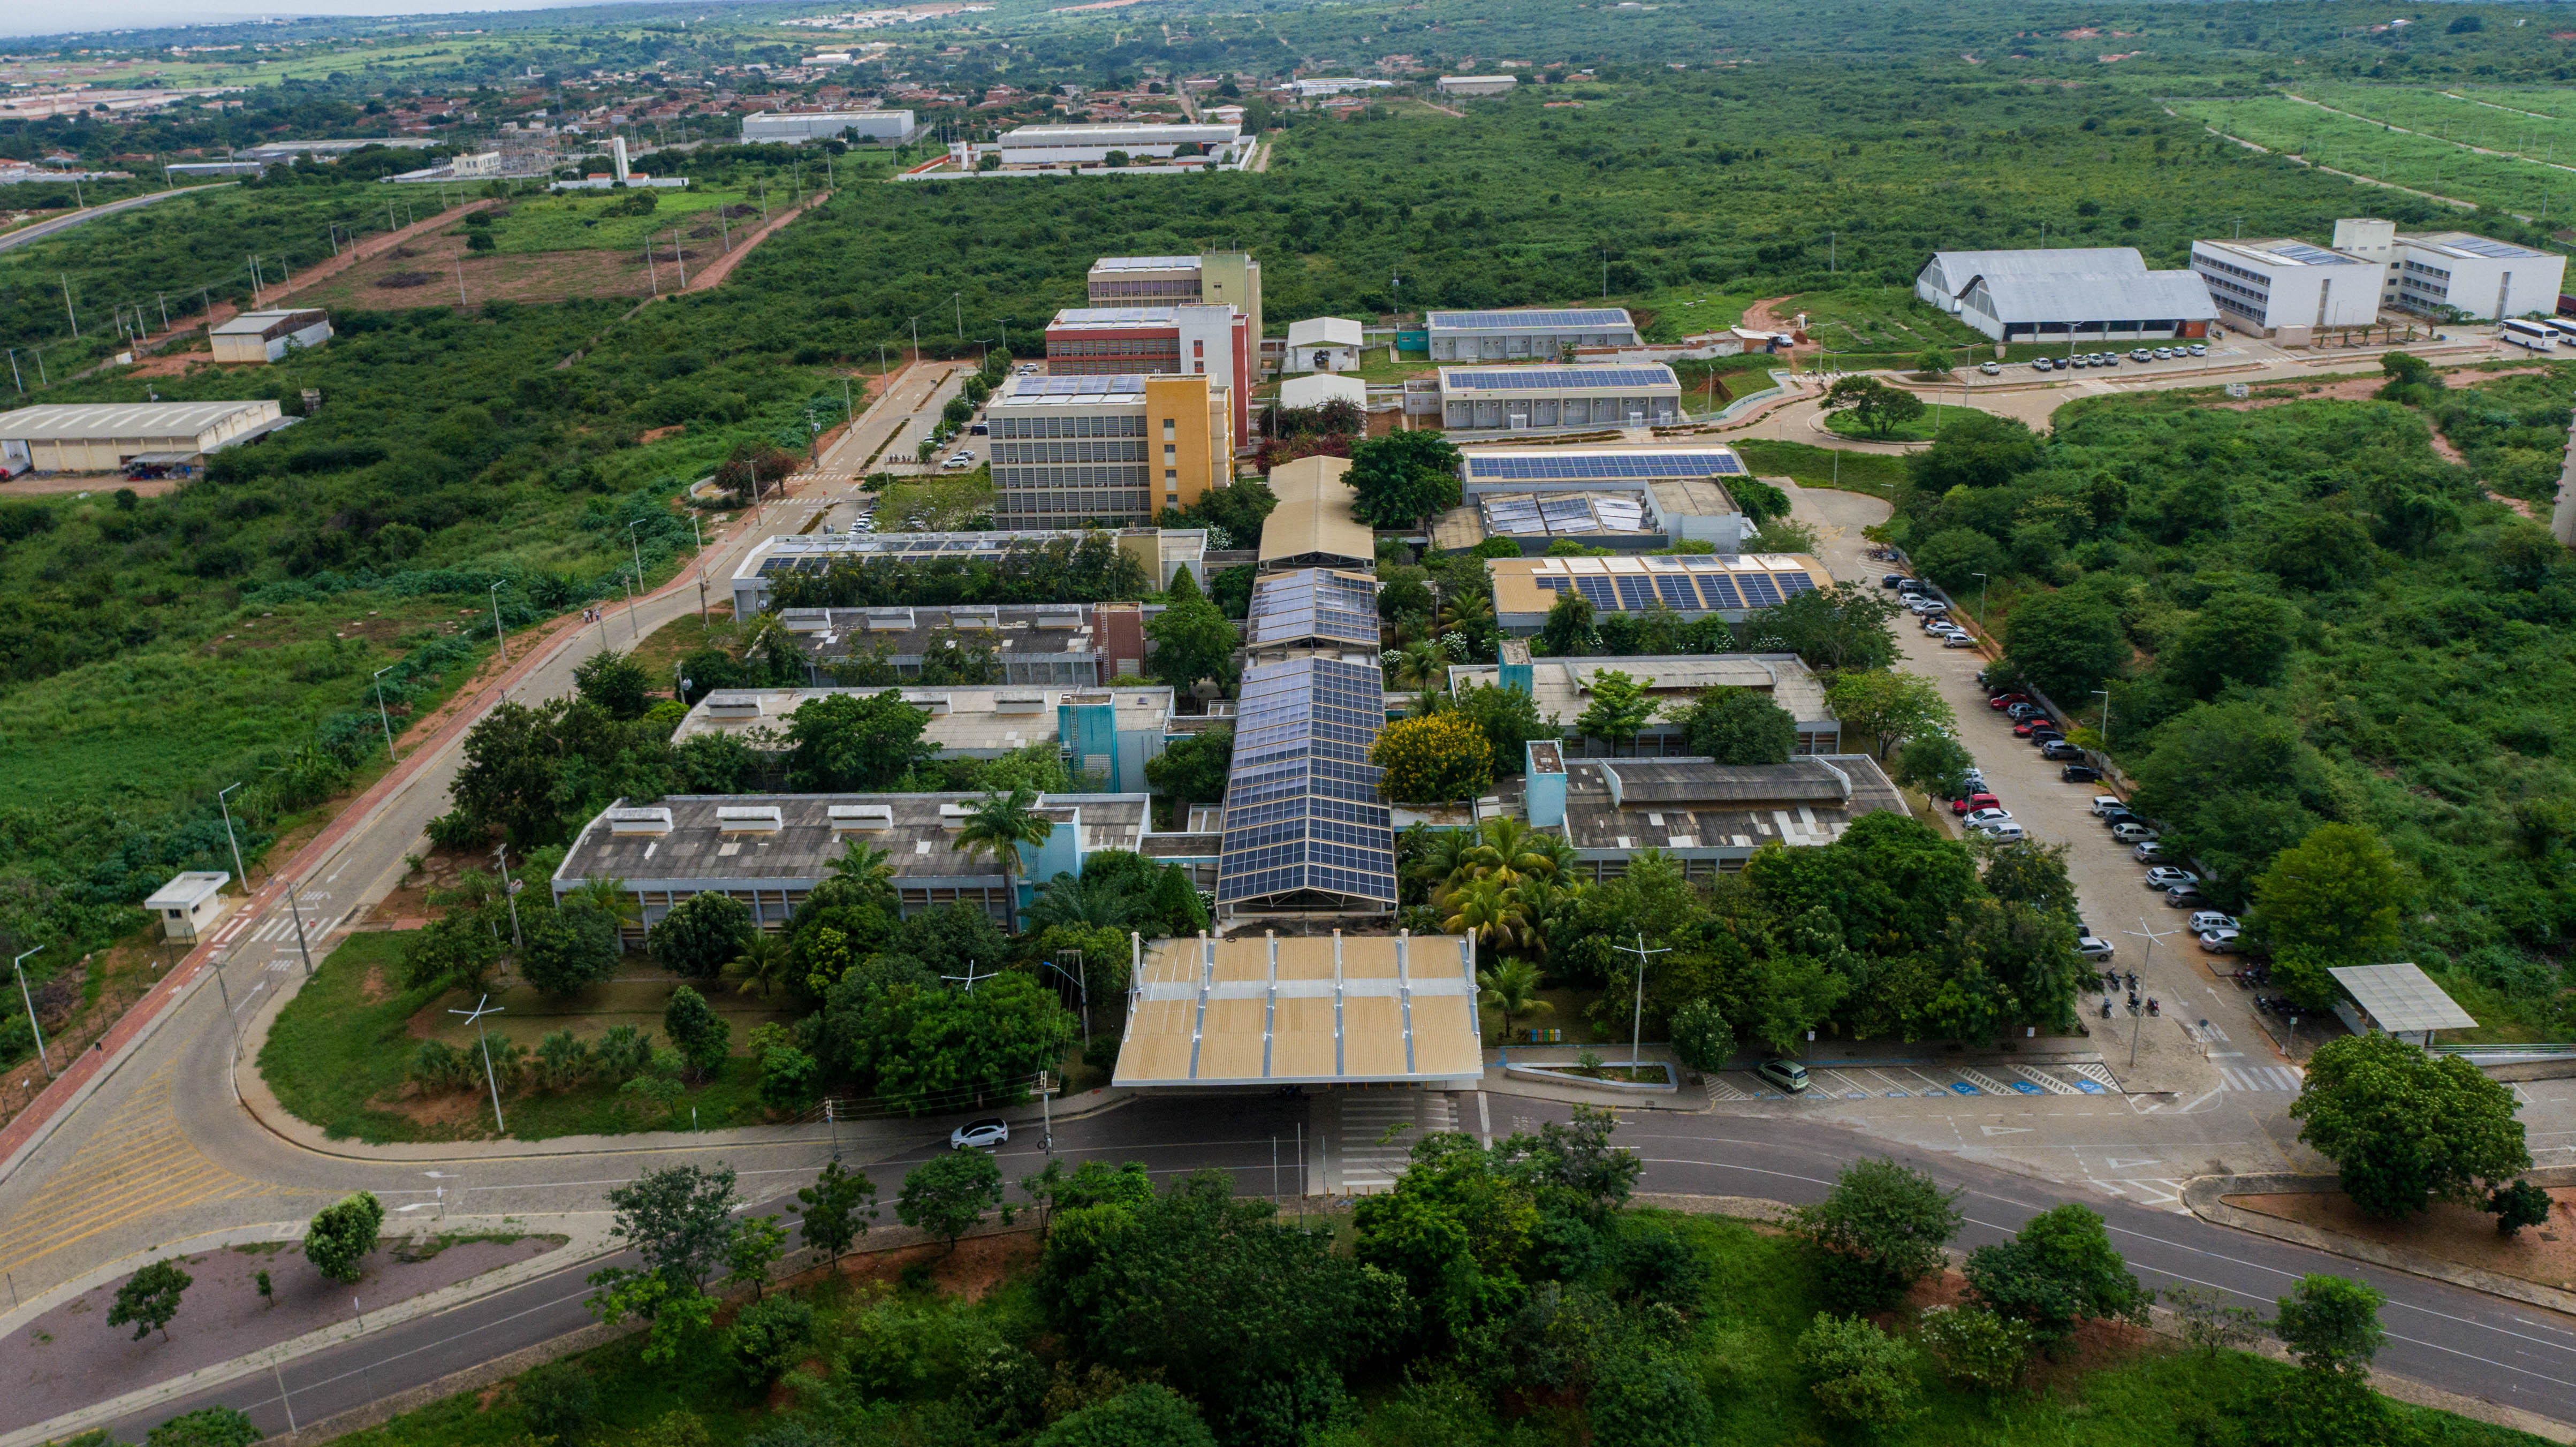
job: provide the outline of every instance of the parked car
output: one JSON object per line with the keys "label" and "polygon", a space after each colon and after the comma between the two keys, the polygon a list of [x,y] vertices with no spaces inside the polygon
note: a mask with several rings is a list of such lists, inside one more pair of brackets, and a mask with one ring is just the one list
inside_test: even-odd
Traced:
{"label": "parked car", "polygon": [[2090,812],[2098,818],[2114,812],[2126,812],[2125,802],[2113,795],[2095,795],[2090,804]]}
{"label": "parked car", "polygon": [[2175,886],[2164,891],[2164,900],[2169,907],[2188,908],[2200,904],[2203,899],[2199,885],[2195,882]]}
{"label": "parked car", "polygon": [[1953,801],[1951,805],[1954,814],[1963,816],[1980,809],[2000,808],[2000,800],[1991,792],[1973,792],[1965,798]]}
{"label": "parked car", "polygon": [[2043,373],[2049,372],[2054,369],[2049,358],[2034,358],[2030,364],[2033,370]]}
{"label": "parked car", "polygon": [[2115,951],[2112,942],[2087,934],[2079,937],[2077,949],[2080,955],[2088,959],[2100,961],[2111,959]]}
{"label": "parked car", "polygon": [[1806,1067],[1796,1061],[1774,1058],[1758,1063],[1754,1072],[1759,1080],[1791,1094],[1801,1093],[1809,1087]]}
{"label": "parked car", "polygon": [[1991,361],[1981,363],[1978,370],[1983,374],[1991,376],[1999,375],[2001,368],[1997,362]]}
{"label": "parked car", "polygon": [[1965,817],[1965,823],[1971,828],[1991,823],[2003,823],[2012,822],[2013,816],[2007,811],[1999,807],[1991,806],[1969,811]]}
{"label": "parked car", "polygon": [[1924,593],[1925,585],[1918,580],[1911,578],[1906,578],[1897,585],[1900,594],[1909,597],[1917,596]]}
{"label": "parked car", "polygon": [[2154,357],[2159,360],[2171,359],[2174,355],[2174,350],[2169,347],[2158,347],[2153,350]]}
{"label": "parked car", "polygon": [[1904,575],[1895,573],[1890,573],[1883,576],[1881,580],[1881,587],[1893,589],[1908,581]]}
{"label": "parked car", "polygon": [[2205,952],[2216,954],[2236,953],[2241,950],[2240,931],[2233,927],[2200,931],[2198,936],[2200,947]]}
{"label": "parked car", "polygon": [[968,431],[972,435],[989,435],[990,427],[987,421],[979,420],[970,424]]}
{"label": "parked car", "polygon": [[1955,630],[1943,636],[1943,644],[1944,648],[1968,648],[1977,646],[1975,638],[1963,631]]}
{"label": "parked car", "polygon": [[2124,822],[2113,825],[2111,832],[2116,841],[2125,844],[2135,844],[2159,838],[2158,832],[2141,822]]}
{"label": "parked car", "polygon": [[1997,843],[2020,842],[2028,837],[2026,831],[2018,824],[2007,820],[1972,826],[1989,840]]}
{"label": "parked car", "polygon": [[2154,863],[2164,858],[2165,852],[2159,841],[2149,841],[2138,844],[2132,851],[2133,858],[2143,863]]}
{"label": "parked car", "polygon": [[2084,756],[2081,748],[2064,739],[2059,739],[2044,743],[2041,747],[2041,756],[2052,761],[2065,761],[2079,759]]}
{"label": "parked car", "polygon": [[974,1148],[994,1148],[1006,1143],[1009,1137],[1009,1124],[1001,1118],[995,1117],[972,1121],[953,1130],[950,1137],[951,1150]]}
{"label": "parked car", "polygon": [[2206,344],[2196,344],[2189,345],[2188,350],[2189,355],[2196,357],[2207,356],[2208,350]]}
{"label": "parked car", "polygon": [[1989,708],[1998,711],[2005,711],[2017,704],[2029,703],[2027,696],[2016,692],[2007,692],[1994,695],[1989,700]]}
{"label": "parked car", "polygon": [[2015,736],[2026,740],[2030,738],[2034,730],[2053,729],[2053,723],[2044,713],[2023,718],[2014,725],[2013,732]]}
{"label": "parked car", "polygon": [[2101,779],[2100,771],[2088,765],[2076,764],[2068,764],[2062,768],[2060,773],[2061,781],[2078,783],[2097,782]]}
{"label": "parked car", "polygon": [[2240,928],[2240,922],[2234,917],[2216,910],[2205,910],[2193,914],[2187,922],[2187,927],[2195,932],[2202,932],[2221,929],[2236,930]]}
{"label": "parked car", "polygon": [[2129,354],[2132,361],[2145,362],[2151,359],[2152,353],[2146,348],[2140,347],[2135,349]]}
{"label": "parked car", "polygon": [[2188,870],[2172,866],[2159,866],[2147,870],[2144,883],[2150,888],[2162,890],[2184,884],[2197,884],[2197,876]]}

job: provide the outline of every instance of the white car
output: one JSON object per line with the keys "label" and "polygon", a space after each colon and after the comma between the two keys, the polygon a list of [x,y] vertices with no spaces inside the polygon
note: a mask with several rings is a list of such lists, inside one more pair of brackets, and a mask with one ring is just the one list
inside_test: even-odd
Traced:
{"label": "white car", "polygon": [[2077,947],[2078,953],[2086,959],[2098,961],[2106,961],[2114,955],[2114,945],[2109,941],[2088,934],[2080,936]]}
{"label": "white car", "polygon": [[2001,368],[1999,364],[1993,361],[1988,361],[1981,364],[1978,369],[1982,374],[1992,376],[2000,374]]}
{"label": "white car", "polygon": [[2234,927],[2202,931],[2198,936],[2200,947],[2204,952],[2219,954],[2235,953],[2239,951],[2240,932]]}
{"label": "white car", "polygon": [[953,1130],[950,1136],[951,1150],[975,1148],[994,1148],[1006,1143],[1009,1137],[1009,1126],[1005,1120],[997,1117],[972,1121]]}
{"label": "white car", "polygon": [[2030,364],[2033,370],[2044,373],[2053,370],[2053,365],[2050,359],[2043,357],[2034,359]]}
{"label": "white car", "polygon": [[1998,843],[2018,842],[2028,837],[2025,830],[2016,823],[2007,820],[1972,826],[1989,840]]}
{"label": "white car", "polygon": [[1943,637],[1943,648],[1972,648],[1977,646],[1975,639],[1963,631],[1954,630]]}
{"label": "white car", "polygon": [[2149,870],[2145,877],[2146,888],[2162,890],[2189,884],[2197,884],[2197,877],[2189,871],[2173,866],[2159,866]]}
{"label": "white car", "polygon": [[2237,930],[2241,925],[2235,917],[2213,910],[2205,910],[2193,913],[2187,922],[2187,928],[2196,933],[2217,930]]}
{"label": "white car", "polygon": [[2205,344],[2193,344],[2188,347],[2188,351],[2191,356],[2206,356],[2208,351]]}
{"label": "white car", "polygon": [[2157,831],[2142,824],[2122,823],[2113,826],[2111,832],[2116,842],[2127,844],[2134,844],[2154,840],[2160,837]]}
{"label": "white car", "polygon": [[2143,863],[2156,863],[2164,858],[2163,846],[2157,841],[2149,841],[2138,844],[2132,852],[2133,858]]}
{"label": "white car", "polygon": [[2090,811],[2097,818],[2126,809],[2125,802],[2115,796],[2099,795],[2091,800]]}
{"label": "white car", "polygon": [[1993,823],[2013,823],[2013,817],[2008,811],[1998,808],[1988,808],[1974,811],[1965,816],[1965,824],[1971,828]]}

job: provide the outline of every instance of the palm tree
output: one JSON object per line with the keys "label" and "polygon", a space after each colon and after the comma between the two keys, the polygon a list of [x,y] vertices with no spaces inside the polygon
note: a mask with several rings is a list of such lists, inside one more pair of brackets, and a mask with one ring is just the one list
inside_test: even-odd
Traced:
{"label": "palm tree", "polygon": [[1431,690],[1445,677],[1450,660],[1435,642],[1424,640],[1408,644],[1398,652],[1394,667],[1397,683],[1401,687]]}
{"label": "palm tree", "polygon": [[1552,1012],[1553,1004],[1538,997],[1541,976],[1536,966],[1527,961],[1504,961],[1494,968],[1479,971],[1477,978],[1482,1002],[1495,1006],[1502,1018],[1503,1039],[1508,1041],[1513,1020],[1521,1015]]}
{"label": "palm tree", "polygon": [[724,975],[737,981],[737,994],[757,993],[767,1000],[788,979],[793,955],[785,937],[755,928],[743,941],[735,958],[724,966]]}
{"label": "palm tree", "polygon": [[1004,876],[1010,928],[1015,934],[1019,927],[1019,908],[1016,891],[1016,867],[1019,847],[1043,845],[1051,836],[1054,824],[1035,810],[1038,792],[1022,784],[1006,795],[990,791],[966,820],[957,837],[957,846],[970,859],[985,855],[994,859]]}
{"label": "palm tree", "polygon": [[1516,876],[1555,872],[1556,858],[1536,842],[1543,837],[1539,831],[1515,818],[1504,816],[1484,821],[1480,828],[1481,842],[1471,856],[1486,869],[1504,871]]}
{"label": "palm tree", "polygon": [[1412,870],[1415,879],[1428,887],[1436,896],[1472,868],[1471,855],[1478,845],[1475,836],[1465,831],[1450,829],[1434,832],[1421,825],[1415,825],[1424,831],[1424,837]]}
{"label": "palm tree", "polygon": [[1032,929],[1063,925],[1124,930],[1137,914],[1137,901],[1122,888],[1104,879],[1083,879],[1069,873],[1059,873],[1041,887],[1026,913]]}
{"label": "palm tree", "polygon": [[1524,906],[1501,882],[1493,878],[1471,878],[1449,893],[1443,931],[1453,934],[1471,934],[1498,951],[1521,944],[1528,930],[1528,918]]}
{"label": "palm tree", "polygon": [[829,863],[834,875],[868,884],[893,880],[894,872],[888,852],[853,837],[846,842],[843,854]]}
{"label": "palm tree", "polygon": [[1526,954],[1543,960],[1550,952],[1547,924],[1582,889],[1579,884],[1561,883],[1553,876],[1533,874],[1521,877],[1511,890],[1528,921],[1523,947]]}

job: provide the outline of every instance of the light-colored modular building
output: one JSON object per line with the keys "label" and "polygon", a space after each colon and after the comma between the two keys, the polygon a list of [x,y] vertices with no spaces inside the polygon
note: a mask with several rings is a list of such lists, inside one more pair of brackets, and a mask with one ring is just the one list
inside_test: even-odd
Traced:
{"label": "light-colored modular building", "polygon": [[1349,371],[1360,365],[1360,353],[1364,345],[1364,328],[1358,320],[1322,316],[1293,322],[1289,328],[1281,370],[1290,373],[1320,373]]}
{"label": "light-colored modular building", "polygon": [[1168,687],[1092,688],[1069,690],[1023,687],[916,686],[730,689],[711,692],[692,708],[672,735],[675,744],[700,735],[734,736],[760,752],[785,753],[791,716],[806,703],[835,697],[892,695],[930,716],[920,736],[950,757],[997,758],[1052,740],[1076,768],[1114,792],[1146,790],[1145,764],[1163,753],[1174,711],[1174,690]]}
{"label": "light-colored modular building", "polygon": [[2365,327],[2376,322],[2381,303],[2385,263],[2291,238],[2254,240],[2198,240],[2193,244],[2192,263],[2215,301],[2238,327],[2268,334],[2283,328]]}
{"label": "light-colored modular building", "polygon": [[1437,79],[1437,90],[1446,95],[1461,97],[1485,97],[1509,93],[1518,87],[1518,78],[1510,75],[1490,76],[1442,76]]}
{"label": "light-colored modular building", "polygon": [[2385,267],[2379,303],[2385,309],[2438,315],[2445,306],[2472,320],[2555,314],[2564,282],[2565,257],[2459,231],[2399,233],[2389,220],[2339,219],[2334,230],[2335,250],[2379,262]]}
{"label": "light-colored modular building", "polygon": [[755,112],[742,118],[742,139],[747,143],[775,143],[798,144],[816,140],[855,139],[859,142],[890,146],[905,144],[917,138],[922,130],[911,110],[866,110],[848,111],[784,112]]}
{"label": "light-colored modular building", "polygon": [[1438,368],[1444,428],[1453,431],[1509,430],[1667,425],[1680,421],[1679,382],[1669,366],[1655,363],[1589,366],[1453,367]]}
{"label": "light-colored modular building", "polygon": [[74,404],[46,404],[0,413],[0,472],[115,472],[137,462],[180,468],[197,466],[207,454],[260,437],[300,419],[284,418],[276,400]]}
{"label": "light-colored modular building", "polygon": [[1425,318],[1430,357],[1433,362],[1558,360],[1571,348],[1639,345],[1638,331],[1627,311],[1618,308],[1531,309],[1431,312]]}
{"label": "light-colored modular building", "polygon": [[1234,124],[1192,124],[1107,123],[1021,126],[1003,133],[997,144],[1004,167],[1101,164],[1115,151],[1134,157],[1171,158],[1186,144],[1214,157],[1230,158],[1242,139],[1240,127]]}
{"label": "light-colored modular building", "polygon": [[793,574],[826,573],[836,566],[864,566],[874,559],[916,563],[977,561],[1002,565],[1016,555],[1058,544],[1079,545],[1097,535],[1133,558],[1157,590],[1167,588],[1178,573],[1187,570],[1203,590],[1208,580],[1205,559],[1207,532],[1203,529],[1161,529],[1148,527],[1113,530],[1080,528],[946,533],[856,533],[776,535],[754,545],[731,579],[736,618],[748,619],[772,605],[775,581]]}
{"label": "light-colored modular building", "polygon": [[264,364],[282,359],[290,350],[320,346],[334,335],[326,312],[319,309],[245,311],[214,328],[210,335],[211,354],[216,362]]}

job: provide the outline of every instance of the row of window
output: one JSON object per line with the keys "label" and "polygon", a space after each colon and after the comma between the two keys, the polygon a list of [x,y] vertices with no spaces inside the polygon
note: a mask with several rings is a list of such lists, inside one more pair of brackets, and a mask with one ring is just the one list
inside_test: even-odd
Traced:
{"label": "row of window", "polygon": [[2450,278],[2451,272],[2407,259],[2401,264],[2404,271],[2419,273],[2446,281]]}
{"label": "row of window", "polygon": [[2252,303],[2258,308],[2268,307],[2268,290],[2246,287],[2224,277],[2204,274],[2203,281],[2216,293],[2226,294]]}
{"label": "row of window", "polygon": [[2207,279],[2212,271],[2220,272],[2249,281],[2262,288],[2268,289],[2269,276],[2262,272],[2220,261],[2203,254],[2195,254],[2192,259],[2195,267]]}
{"label": "row of window", "polygon": [[2005,338],[2037,337],[2044,334],[2106,336],[2118,333],[2128,333],[2141,339],[2174,335],[2181,324],[2176,319],[2148,319],[2080,322],[2008,322],[2004,328]]}
{"label": "row of window", "polygon": [[1074,466],[1007,466],[994,468],[995,485],[1006,491],[1024,491],[1079,486],[1142,487],[1149,482],[1149,469],[1141,464],[1106,463]]}
{"label": "row of window", "polygon": [[1048,363],[1050,375],[1163,375],[1176,374],[1182,371],[1176,353],[1157,357],[1071,357],[1052,353]]}
{"label": "row of window", "polygon": [[2421,280],[2413,276],[2402,276],[2399,283],[2401,291],[2417,293],[2434,301],[2446,300],[2448,292],[2447,284]]}
{"label": "row of window", "polygon": [[1054,438],[1141,437],[1146,436],[1146,418],[1140,413],[1081,413],[1041,416],[1015,416],[1005,412],[992,418],[992,436],[1009,439]]}
{"label": "row of window", "polygon": [[1201,299],[1201,286],[1195,278],[1162,278],[1138,280],[1094,280],[1089,285],[1089,299],[1096,306],[1118,302],[1139,300],[1194,304]]}
{"label": "row of window", "polygon": [[1050,363],[1058,358],[1113,356],[1177,358],[1179,354],[1178,337],[1078,339],[1049,339],[1048,350]]}

